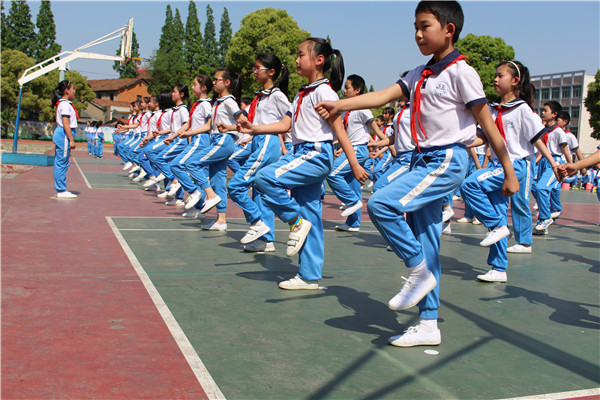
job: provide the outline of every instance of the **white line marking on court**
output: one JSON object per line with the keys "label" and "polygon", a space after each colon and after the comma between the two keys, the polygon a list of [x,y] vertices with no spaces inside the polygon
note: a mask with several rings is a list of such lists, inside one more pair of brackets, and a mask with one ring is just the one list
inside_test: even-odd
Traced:
{"label": "white line marking on court", "polygon": [[139,277],[153,301],[179,347],[199,382],[209,399],[226,399],[206,368],[166,304],[133,252],[130,248],[111,217],[106,217],[108,223]]}
{"label": "white line marking on court", "polygon": [[538,395],[523,397],[517,397],[505,399],[503,400],[555,400],[568,399],[580,397],[584,397],[595,396],[600,395],[600,388],[594,388],[596,389],[591,389],[574,391],[554,393]]}
{"label": "white line marking on court", "polygon": [[86,184],[89,189],[93,189],[86,177],[79,165],[76,158],[73,158],[73,162],[74,161],[76,166],[84,180]]}

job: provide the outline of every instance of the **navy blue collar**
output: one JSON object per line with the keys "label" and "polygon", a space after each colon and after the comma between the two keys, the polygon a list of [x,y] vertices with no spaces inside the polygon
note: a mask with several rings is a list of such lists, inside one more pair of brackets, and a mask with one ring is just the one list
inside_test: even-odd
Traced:
{"label": "navy blue collar", "polygon": [[300,91],[308,89],[315,88],[321,85],[322,84],[329,83],[329,81],[327,78],[323,78],[316,81],[309,85],[302,86],[300,89]]}
{"label": "navy blue collar", "polygon": [[450,63],[460,56],[460,52],[456,49],[439,61],[436,64],[433,57],[426,65],[426,69],[429,69],[434,72],[435,75],[439,75]]}
{"label": "navy blue collar", "polygon": [[270,88],[272,89],[262,90],[255,93],[257,96],[259,93],[264,96],[268,96],[272,94],[274,92],[280,90],[279,88],[274,86],[274,87]]}
{"label": "navy blue collar", "polygon": [[519,106],[526,103],[525,101],[517,97],[513,100],[509,102],[504,104],[500,104],[495,102],[489,105],[493,107],[497,107],[501,106],[503,108],[507,109]]}
{"label": "navy blue collar", "polygon": [[217,99],[217,102],[220,103],[224,101],[229,98],[231,98],[235,100],[235,97],[232,95],[230,94],[228,95]]}

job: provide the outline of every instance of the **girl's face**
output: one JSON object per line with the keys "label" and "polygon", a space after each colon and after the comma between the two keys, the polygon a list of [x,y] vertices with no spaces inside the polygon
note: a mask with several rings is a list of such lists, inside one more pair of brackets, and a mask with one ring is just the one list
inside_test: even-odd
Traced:
{"label": "girl's face", "polygon": [[296,66],[298,75],[305,77],[310,77],[313,72],[317,69],[317,65],[323,63],[324,59],[322,55],[318,56],[315,58],[309,46],[309,41],[303,41],[299,47],[296,60]]}
{"label": "girl's face", "polygon": [[217,71],[215,74],[213,81],[213,91],[217,94],[221,94],[226,90],[227,90],[228,85],[230,85],[230,81],[223,78],[223,71]]}
{"label": "girl's face", "polygon": [[156,109],[156,104],[153,97],[152,96],[148,104],[149,109],[153,111]]}
{"label": "girl's face", "polygon": [[148,103],[143,100],[142,99],[141,106],[140,105],[141,109],[141,110],[145,110],[148,109],[149,105],[149,103]]}
{"label": "girl's face", "polygon": [[415,41],[423,55],[429,55],[437,53],[446,48],[446,40],[450,39],[451,41],[454,33],[454,24],[447,24],[444,28],[434,14],[427,12],[421,12],[415,15],[415,21],[414,25],[415,29]]}
{"label": "girl's face", "polygon": [[360,90],[356,89],[352,86],[352,82],[348,79],[345,83],[344,88],[344,96],[347,98],[355,97],[355,96],[359,95]]}
{"label": "girl's face", "polygon": [[69,101],[73,101],[75,98],[75,92],[76,92],[73,84],[71,84],[69,88],[65,89],[65,90],[64,94]]}
{"label": "girl's face", "polygon": [[206,90],[206,88],[203,89],[203,86],[199,83],[198,79],[194,79],[193,85],[192,88],[194,95],[199,98]]}
{"label": "girl's face", "polygon": [[177,88],[178,87],[174,87],[172,93],[172,100],[176,103],[182,101],[181,94]]}
{"label": "girl's face", "polygon": [[252,68],[254,75],[255,80],[260,84],[264,84],[270,80],[272,80],[275,73],[275,69],[270,69],[266,67],[258,60],[256,60],[254,65]]}
{"label": "girl's face", "polygon": [[494,89],[498,94],[503,95],[514,91],[518,82],[518,77],[513,77],[511,70],[507,64],[503,64],[498,67],[496,71],[495,77],[493,83]]}

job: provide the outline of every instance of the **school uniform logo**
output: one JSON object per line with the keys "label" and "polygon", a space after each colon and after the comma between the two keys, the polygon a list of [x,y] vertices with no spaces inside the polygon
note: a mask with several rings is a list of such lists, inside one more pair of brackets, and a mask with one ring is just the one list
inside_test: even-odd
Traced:
{"label": "school uniform logo", "polygon": [[439,97],[445,97],[448,92],[448,87],[446,83],[444,82],[439,82],[438,84],[437,82],[434,88],[434,94]]}

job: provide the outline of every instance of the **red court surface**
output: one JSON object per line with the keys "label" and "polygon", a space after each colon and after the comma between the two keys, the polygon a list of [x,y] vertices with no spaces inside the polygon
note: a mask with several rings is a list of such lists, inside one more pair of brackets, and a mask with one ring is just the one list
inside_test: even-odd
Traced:
{"label": "red court surface", "polygon": [[[176,217],[181,211],[166,206],[150,193],[141,190],[91,189],[73,159],[68,174],[69,189],[81,195],[77,200],[53,200],[52,168],[38,167],[1,181],[2,255],[2,326],[1,399],[177,399],[224,398],[191,347],[181,346],[187,339],[174,320],[165,322],[171,314],[158,306],[107,221],[107,216],[150,217]],[[600,205],[595,203],[586,205],[566,204],[560,224],[594,224],[600,213]],[[338,201],[327,195],[323,219],[339,219]],[[86,172],[122,173],[120,164],[86,165]],[[549,395],[540,398],[564,398],[599,399],[598,391]],[[241,219],[242,212],[231,201],[227,216]],[[82,160],[87,157],[82,145],[73,155]],[[107,146],[105,150],[106,159],[117,160],[112,154]],[[462,203],[457,205],[456,219],[462,215]],[[369,219],[363,208],[363,220]]]}

